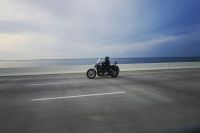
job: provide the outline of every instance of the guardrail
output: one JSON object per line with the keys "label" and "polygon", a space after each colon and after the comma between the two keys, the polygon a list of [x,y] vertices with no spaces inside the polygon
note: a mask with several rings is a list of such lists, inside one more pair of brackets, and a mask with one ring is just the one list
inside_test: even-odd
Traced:
{"label": "guardrail", "polygon": [[[93,65],[69,65],[65,66],[61,66],[43,67],[34,67],[16,68],[0,68],[0,76],[7,76],[24,75],[35,75],[48,74],[52,74],[71,73],[82,73],[86,72],[89,68],[93,67]],[[171,69],[190,68],[200,68],[200,62],[176,62],[170,63],[150,63],[132,64],[119,64],[120,70],[123,71],[130,71],[143,70],[147,70],[166,69]]]}

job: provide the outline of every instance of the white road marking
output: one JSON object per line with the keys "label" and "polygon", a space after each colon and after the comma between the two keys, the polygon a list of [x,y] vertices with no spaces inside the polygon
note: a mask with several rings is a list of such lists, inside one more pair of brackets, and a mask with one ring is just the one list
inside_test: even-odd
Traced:
{"label": "white road marking", "polygon": [[39,86],[52,85],[59,85],[66,84],[75,83],[79,83],[88,82],[86,81],[70,81],[66,82],[62,82],[52,83],[48,83],[34,84],[28,84],[24,86]]}
{"label": "white road marking", "polygon": [[47,98],[33,99],[30,101],[39,101],[50,100],[65,99],[75,98],[84,97],[99,96],[105,95],[109,95],[122,94],[127,92],[111,92],[109,93],[103,93],[91,94],[81,95],[71,96],[59,97]]}
{"label": "white road marking", "polygon": [[[13,78],[9,79],[9,78],[3,80],[15,81],[26,80],[33,80],[37,79],[35,80],[40,79],[58,79],[63,78],[76,77],[81,77],[79,76],[73,76],[69,75],[71,76],[67,75],[69,76],[59,76],[53,77],[55,76],[49,77],[31,77],[21,78],[17,78],[19,77],[12,79]],[[36,76],[38,75],[34,75],[32,76]],[[20,76],[20,75],[19,74],[19,76]]]}
{"label": "white road marking", "polygon": [[40,77],[36,78],[38,77],[34,78],[24,78],[10,79],[7,80],[11,80],[16,81],[21,80],[32,80],[45,79],[61,79],[59,78],[63,79],[61,78],[67,78],[71,76],[64,76],[62,77]]}

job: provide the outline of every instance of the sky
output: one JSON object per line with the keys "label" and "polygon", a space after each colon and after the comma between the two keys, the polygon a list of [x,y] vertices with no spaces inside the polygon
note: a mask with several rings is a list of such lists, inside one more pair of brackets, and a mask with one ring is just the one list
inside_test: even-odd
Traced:
{"label": "sky", "polygon": [[43,59],[57,59],[80,58],[95,58],[108,56],[117,58],[132,57],[183,57],[200,56],[200,0],[0,0],[0,60]]}

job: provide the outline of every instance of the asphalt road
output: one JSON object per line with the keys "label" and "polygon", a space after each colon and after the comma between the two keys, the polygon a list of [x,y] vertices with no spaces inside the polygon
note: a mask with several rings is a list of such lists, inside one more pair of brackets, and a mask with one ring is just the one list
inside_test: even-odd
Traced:
{"label": "asphalt road", "polygon": [[193,132],[200,132],[200,69],[179,69],[175,70],[167,70],[145,71],[126,72],[120,73],[119,78],[97,78],[93,80],[90,80],[86,78],[85,74],[70,74],[54,75],[24,76],[0,77],[0,133],[146,133]]}

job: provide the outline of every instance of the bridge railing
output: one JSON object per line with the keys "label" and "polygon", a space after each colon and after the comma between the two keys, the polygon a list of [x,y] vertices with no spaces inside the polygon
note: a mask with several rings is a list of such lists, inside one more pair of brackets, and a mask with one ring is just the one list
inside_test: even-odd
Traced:
{"label": "bridge railing", "polygon": [[[44,67],[27,67],[9,68],[0,68],[0,76],[7,76],[24,75],[32,75],[49,74],[53,74],[72,73],[85,73],[87,70],[88,69],[93,67],[93,65],[68,65],[64,66],[60,66]],[[121,71],[131,71],[144,70],[148,70],[167,69],[172,69],[191,68],[200,68],[200,62],[172,62],[167,63],[149,63],[131,64],[118,64],[120,68]]]}

